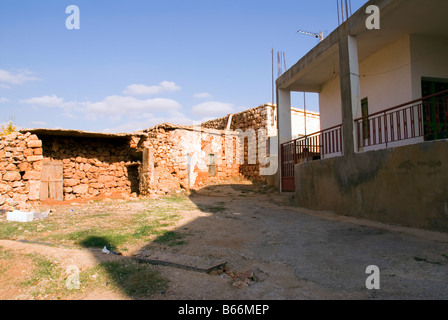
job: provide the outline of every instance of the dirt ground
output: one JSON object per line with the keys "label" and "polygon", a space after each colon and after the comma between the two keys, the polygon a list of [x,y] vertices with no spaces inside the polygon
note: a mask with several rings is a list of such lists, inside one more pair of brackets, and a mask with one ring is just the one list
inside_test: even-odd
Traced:
{"label": "dirt ground", "polygon": [[[152,300],[259,300],[386,299],[448,299],[448,234],[406,228],[341,216],[326,212],[315,212],[291,206],[291,194],[282,195],[247,185],[222,185],[207,187],[191,194],[188,199],[199,209],[182,211],[173,229],[185,235],[185,244],[161,249],[152,243],[132,248],[121,255],[105,254],[99,249],[82,249],[60,246],[52,246],[9,240],[0,240],[0,249],[22,254],[38,253],[58,262],[63,268],[74,265],[81,269],[90,268],[104,261],[142,259],[166,262],[172,265],[152,265],[162,277],[169,280],[168,289],[144,298]],[[28,261],[15,259],[9,267],[8,274],[1,277],[0,299],[30,299],[19,287],[11,285],[13,278],[17,282],[31,272]],[[101,289],[79,293],[75,298],[82,300],[128,300],[136,298],[121,291]],[[371,265],[377,265],[380,271],[381,288],[377,290],[367,290],[366,285],[366,268]],[[185,269],[180,266],[207,269],[225,263],[226,269],[209,273]],[[127,210],[139,207],[139,200],[123,203]],[[92,203],[78,203],[75,208],[86,210]],[[52,206],[53,210],[73,210],[66,206]]]}

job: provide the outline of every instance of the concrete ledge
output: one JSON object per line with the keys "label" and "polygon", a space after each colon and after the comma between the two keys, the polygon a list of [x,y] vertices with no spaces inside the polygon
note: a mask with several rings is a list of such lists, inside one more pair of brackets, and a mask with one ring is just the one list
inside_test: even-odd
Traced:
{"label": "concrete ledge", "polygon": [[443,140],[368,152],[300,164],[295,167],[296,188],[295,199],[296,205],[314,210],[324,210],[332,211],[338,214],[367,219],[400,226],[425,229],[435,231],[448,232],[448,141]]}

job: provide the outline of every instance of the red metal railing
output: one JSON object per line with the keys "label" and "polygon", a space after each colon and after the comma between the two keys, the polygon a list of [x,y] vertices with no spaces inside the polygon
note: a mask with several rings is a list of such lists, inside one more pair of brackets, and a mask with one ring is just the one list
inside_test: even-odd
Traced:
{"label": "red metal railing", "polygon": [[[406,103],[363,117],[354,120],[358,143],[358,150],[364,147],[386,144],[386,148],[390,143],[405,140],[424,137],[425,140],[448,139],[448,89],[436,94]],[[295,187],[294,178],[294,166],[300,162],[320,159],[329,154],[343,155],[342,134],[342,124],[328,129],[281,144],[281,167],[282,191],[294,191]]]}
{"label": "red metal railing", "polygon": [[439,93],[393,107],[361,118],[355,119],[355,127],[357,131],[358,150],[365,147],[385,144],[386,148],[391,143],[416,138],[423,137],[427,140],[433,140],[448,137],[448,89]]}
{"label": "red metal railing", "polygon": [[293,187],[290,183],[294,183],[294,166],[300,162],[309,161],[320,159],[329,154],[335,154],[342,155],[342,124],[334,127],[281,144],[282,175],[283,183],[283,190],[292,189]]}

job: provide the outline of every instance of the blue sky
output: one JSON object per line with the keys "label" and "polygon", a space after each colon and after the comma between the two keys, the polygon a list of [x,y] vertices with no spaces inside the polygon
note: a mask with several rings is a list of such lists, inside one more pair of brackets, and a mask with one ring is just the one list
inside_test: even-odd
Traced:
{"label": "blue sky", "polygon": [[[191,124],[258,106],[272,101],[271,78],[271,50],[285,52],[287,68],[291,66],[317,44],[317,38],[295,33],[300,29],[314,32],[325,31],[329,33],[338,26],[336,0],[276,0],[229,0],[225,1],[209,0],[70,0],[1,0],[0,5],[0,104],[1,112],[0,123],[6,123],[11,116],[20,128],[57,128],[112,132],[133,132],[164,122]],[[66,7],[74,4],[80,9],[80,30],[66,29]],[[317,96],[310,94],[307,98],[307,109],[318,111]],[[293,107],[303,107],[303,95],[294,94]],[[352,0],[353,13],[364,4],[366,0]]]}

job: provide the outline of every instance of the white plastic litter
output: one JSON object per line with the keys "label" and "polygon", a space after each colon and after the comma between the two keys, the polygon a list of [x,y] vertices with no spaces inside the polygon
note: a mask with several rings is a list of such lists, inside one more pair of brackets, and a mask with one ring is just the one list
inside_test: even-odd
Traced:
{"label": "white plastic litter", "polygon": [[22,212],[18,210],[13,210],[15,211],[9,212],[7,214],[7,219],[8,221],[23,222],[29,222],[33,221],[34,217],[34,213],[30,212]]}
{"label": "white plastic litter", "polygon": [[110,254],[110,252],[107,248],[106,245],[102,250],[102,252],[106,254]]}
{"label": "white plastic litter", "polygon": [[49,215],[51,212],[49,209],[48,211],[42,212],[34,212],[33,215],[35,220],[42,219],[46,219]]}

